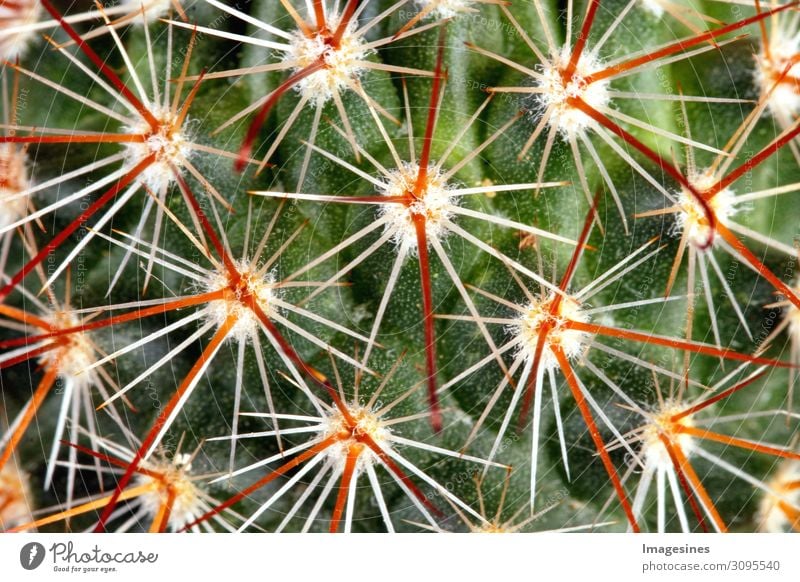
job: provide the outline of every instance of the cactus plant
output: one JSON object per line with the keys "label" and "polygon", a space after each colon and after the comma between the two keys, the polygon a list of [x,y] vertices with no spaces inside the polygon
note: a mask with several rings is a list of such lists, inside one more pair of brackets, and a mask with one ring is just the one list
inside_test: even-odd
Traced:
{"label": "cactus plant", "polygon": [[0,379],[0,527],[7,531],[470,531],[800,531],[800,455],[795,387],[800,359],[800,295],[795,197],[800,189],[800,20],[795,3],[751,0],[301,0],[68,2],[26,0],[1,4],[2,120],[0,131]]}

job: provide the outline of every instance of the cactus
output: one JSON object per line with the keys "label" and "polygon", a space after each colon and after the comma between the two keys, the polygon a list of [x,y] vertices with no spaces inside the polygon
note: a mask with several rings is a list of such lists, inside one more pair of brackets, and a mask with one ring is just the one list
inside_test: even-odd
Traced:
{"label": "cactus", "polygon": [[75,2],[22,0],[0,4],[3,120],[0,132],[0,379],[0,527],[6,531],[432,531],[503,532],[536,531],[800,531],[800,454],[795,386],[800,358],[800,290],[794,196],[800,188],[800,24],[796,4],[750,0],[308,0]]}

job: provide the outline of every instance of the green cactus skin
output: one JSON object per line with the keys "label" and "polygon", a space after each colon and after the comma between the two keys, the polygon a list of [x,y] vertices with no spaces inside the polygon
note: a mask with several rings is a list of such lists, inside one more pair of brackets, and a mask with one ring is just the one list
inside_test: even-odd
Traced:
{"label": "green cactus skin", "polygon": [[120,3],[102,8],[83,3],[29,0],[0,7],[0,48],[2,52],[0,368],[1,387],[0,529],[51,531],[442,531],[487,532],[554,531],[800,531],[800,459],[795,388],[800,352],[796,201],[800,180],[799,24],[792,4],[667,0],[513,0],[272,0]]}

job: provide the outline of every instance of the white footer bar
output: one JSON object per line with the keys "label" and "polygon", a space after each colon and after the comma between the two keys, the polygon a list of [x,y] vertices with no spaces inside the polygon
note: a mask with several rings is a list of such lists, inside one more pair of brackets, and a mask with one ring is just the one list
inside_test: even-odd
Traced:
{"label": "white footer bar", "polygon": [[179,535],[111,534],[37,535],[9,534],[0,536],[0,581],[79,580],[85,579],[130,582],[165,580],[233,582],[254,576],[260,581],[321,581],[428,582],[520,580],[524,581],[607,580],[622,582],[638,580],[767,581],[800,580],[800,536],[755,534],[711,535],[539,534],[290,535],[247,534],[235,535]]}

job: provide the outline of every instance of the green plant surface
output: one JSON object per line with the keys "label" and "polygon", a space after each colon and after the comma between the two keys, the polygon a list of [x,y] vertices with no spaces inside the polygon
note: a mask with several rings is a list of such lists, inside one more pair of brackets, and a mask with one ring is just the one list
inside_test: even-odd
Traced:
{"label": "green plant surface", "polygon": [[0,131],[0,435],[0,528],[11,531],[504,532],[764,532],[800,530],[800,456],[795,388],[800,348],[796,199],[800,177],[798,27],[795,5],[672,0],[405,0],[124,1],[99,8],[86,2],[26,0],[0,8],[3,122]]}

